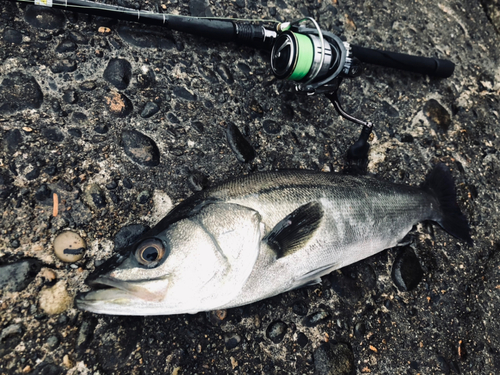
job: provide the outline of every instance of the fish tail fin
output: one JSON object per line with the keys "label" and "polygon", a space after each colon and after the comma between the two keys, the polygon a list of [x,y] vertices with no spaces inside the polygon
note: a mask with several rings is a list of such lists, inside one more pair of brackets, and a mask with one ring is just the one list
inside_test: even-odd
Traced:
{"label": "fish tail fin", "polygon": [[455,185],[450,171],[445,164],[441,163],[435,166],[428,174],[422,188],[430,193],[437,199],[439,206],[440,217],[434,221],[442,227],[447,232],[453,236],[472,245],[473,243],[470,233],[470,228],[466,217],[461,211],[458,205]]}

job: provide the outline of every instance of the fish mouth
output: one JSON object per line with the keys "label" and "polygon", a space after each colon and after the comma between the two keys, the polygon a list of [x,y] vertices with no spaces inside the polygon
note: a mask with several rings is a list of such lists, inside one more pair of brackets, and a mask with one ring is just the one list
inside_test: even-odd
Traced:
{"label": "fish mouth", "polygon": [[133,299],[139,299],[145,301],[156,302],[162,300],[165,294],[152,292],[143,286],[140,285],[149,282],[156,280],[149,280],[127,281],[117,279],[110,277],[99,277],[89,282],[89,284],[93,290],[79,294],[76,300],[83,303],[104,302],[125,303]]}

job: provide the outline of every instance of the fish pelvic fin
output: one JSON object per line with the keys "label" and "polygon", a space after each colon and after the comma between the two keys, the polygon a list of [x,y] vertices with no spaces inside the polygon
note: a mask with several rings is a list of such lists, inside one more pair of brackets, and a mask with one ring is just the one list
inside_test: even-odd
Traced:
{"label": "fish pelvic fin", "polygon": [[429,172],[423,185],[422,189],[428,192],[434,196],[438,202],[439,206],[440,217],[434,220],[438,224],[447,232],[451,235],[459,239],[468,243],[468,245],[472,245],[473,241],[470,235],[470,229],[467,218],[461,211],[458,205],[455,186],[451,172],[445,164],[439,163]]}
{"label": "fish pelvic fin", "polygon": [[280,221],[264,239],[276,254],[277,259],[284,257],[302,248],[312,236],[320,224],[324,214],[323,208],[321,204],[317,202],[310,202],[299,207]]}

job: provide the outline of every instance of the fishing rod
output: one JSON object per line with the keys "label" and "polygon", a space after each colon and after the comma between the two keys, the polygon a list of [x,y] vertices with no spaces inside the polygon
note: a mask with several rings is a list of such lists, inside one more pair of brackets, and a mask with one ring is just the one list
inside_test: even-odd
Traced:
{"label": "fishing rod", "polygon": [[[359,140],[348,149],[347,157],[351,160],[367,160],[369,146],[368,140],[374,125],[370,122],[358,119],[344,111],[339,101],[338,88],[343,79],[355,77],[361,74],[361,63],[373,64],[448,79],[453,73],[455,65],[449,60],[422,57],[367,48],[353,45],[340,39],[337,35],[321,29],[317,22],[309,16],[292,22],[280,22],[273,20],[253,20],[216,17],[195,17],[139,10],[85,0],[10,0],[17,2],[49,7],[70,11],[151,25],[163,26],[169,29],[220,41],[236,43],[270,51],[270,69],[277,78],[293,81],[297,91],[309,95],[323,93],[333,104],[338,113],[347,120],[363,126]],[[265,26],[261,24],[273,24],[273,26]]]}

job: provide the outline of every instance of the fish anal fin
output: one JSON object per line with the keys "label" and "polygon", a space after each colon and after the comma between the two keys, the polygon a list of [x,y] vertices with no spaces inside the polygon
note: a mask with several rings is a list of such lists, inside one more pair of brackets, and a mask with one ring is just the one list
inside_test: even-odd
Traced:
{"label": "fish anal fin", "polygon": [[310,202],[299,207],[280,221],[264,239],[276,254],[277,259],[281,258],[293,253],[303,247],[312,236],[320,224],[324,214],[323,208],[321,204],[317,202]]}
{"label": "fish anal fin", "polygon": [[330,273],[339,268],[339,263],[332,263],[334,264],[329,264],[318,268],[308,272],[295,279],[293,286],[288,290],[291,290],[303,287],[319,284],[321,283],[321,277],[326,275]]}

